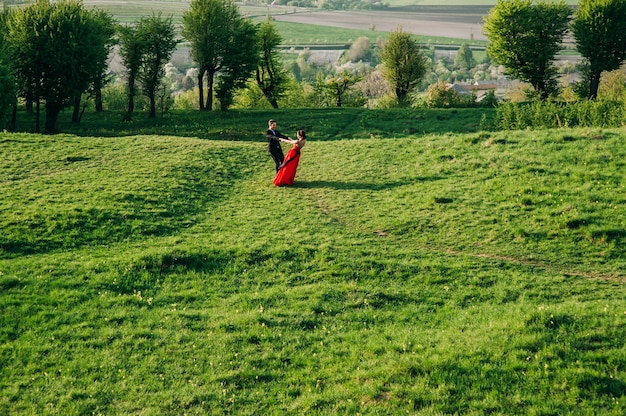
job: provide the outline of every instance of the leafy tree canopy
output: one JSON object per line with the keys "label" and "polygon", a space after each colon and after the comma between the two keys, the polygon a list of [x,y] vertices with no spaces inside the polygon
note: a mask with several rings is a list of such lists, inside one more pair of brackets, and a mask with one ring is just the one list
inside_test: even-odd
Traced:
{"label": "leafy tree canopy", "polygon": [[49,0],[38,0],[33,5],[16,9],[7,23],[8,31],[7,35],[12,67],[18,79],[18,85],[21,95],[27,98],[42,99],[46,101],[46,117],[45,132],[50,133],[55,132],[58,113],[69,104],[71,98],[86,91],[94,79],[94,75],[101,72],[112,33],[110,29],[111,18],[104,13],[85,9],[79,0],[62,0],[54,3]]}
{"label": "leafy tree canopy", "polygon": [[288,80],[288,75],[283,65],[281,57],[277,51],[277,47],[282,43],[282,37],[268,16],[268,19],[260,24],[257,32],[258,42],[258,47],[260,51],[260,62],[256,71],[256,80],[259,87],[273,108],[278,108],[278,100],[284,94]]}
{"label": "leafy tree canopy", "polygon": [[383,74],[394,90],[398,101],[402,104],[405,102],[408,95],[418,84],[425,74],[428,68],[427,63],[427,59],[416,41],[410,33],[404,32],[400,27],[396,31],[390,32],[388,37],[381,51],[381,60],[384,65],[384,70]]}
{"label": "leafy tree canopy", "polygon": [[[249,28],[249,20],[244,18],[240,13],[237,5],[231,0],[192,0],[189,10],[183,14],[183,26],[182,35],[191,43],[191,54],[193,59],[199,67],[199,79],[200,109],[212,110],[213,88],[215,77],[218,72],[223,76],[231,78],[223,81],[232,86],[235,79],[240,77],[237,73],[241,73],[241,66],[248,67],[246,63],[237,61],[232,57],[236,56],[241,58],[244,53],[258,59],[258,55],[255,48],[256,34],[252,41],[247,38],[254,33]],[[206,75],[207,84],[206,105],[204,103],[203,80]],[[222,94],[226,91],[222,89]]]}
{"label": "leafy tree canopy", "polygon": [[596,98],[602,72],[618,69],[626,58],[626,0],[581,0],[576,11],[574,20],[572,24],[572,31],[576,40],[577,49],[585,59],[586,68],[584,72],[589,86],[589,98]]}
{"label": "leafy tree canopy", "polygon": [[557,80],[558,71],[552,64],[556,55],[560,51],[563,38],[569,27],[571,9],[563,0],[555,3],[545,0],[540,0],[535,3],[531,0],[498,0],[496,4],[485,18],[483,28],[489,41],[487,52],[495,61],[505,66],[508,74],[531,84],[540,95],[544,98],[557,91]]}

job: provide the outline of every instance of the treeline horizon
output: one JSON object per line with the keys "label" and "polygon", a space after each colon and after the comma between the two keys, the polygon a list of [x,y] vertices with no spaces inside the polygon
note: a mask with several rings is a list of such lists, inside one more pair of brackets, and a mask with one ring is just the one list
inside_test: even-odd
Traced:
{"label": "treeline horizon", "polygon": [[[595,16],[609,16],[604,27],[621,28],[618,17],[626,13],[622,0],[614,0],[606,7],[593,0],[584,0],[573,20],[566,4],[536,5],[518,0],[499,1],[484,21],[490,39],[486,54],[478,61],[468,43],[462,44],[453,61],[437,57],[433,45],[425,51],[413,36],[400,28],[385,39],[360,37],[343,52],[335,65],[314,62],[308,49],[290,55],[278,53],[283,38],[271,16],[258,25],[243,16],[234,2],[220,0],[199,0],[190,3],[190,9],[183,14],[184,25],[179,35],[170,17],[164,18],[160,14],[142,18],[133,25],[121,25],[105,12],[85,9],[82,2],[69,1],[54,3],[42,1],[15,11],[4,10],[1,28],[4,35],[0,59],[5,67],[4,103],[0,108],[0,122],[8,123],[7,108],[12,107],[11,127],[15,125],[17,103],[37,113],[36,128],[39,132],[39,111],[46,111],[45,132],[55,133],[57,113],[69,106],[74,108],[73,121],[79,124],[81,115],[92,102],[97,112],[106,107],[118,112],[125,101],[125,119],[130,120],[135,108],[148,109],[149,118],[173,109],[225,110],[232,108],[282,108],[341,106],[373,108],[410,107],[467,107],[498,104],[501,99],[492,90],[480,104],[476,95],[462,96],[445,85],[456,82],[486,80],[512,76],[522,82],[519,101],[550,98],[569,103],[581,98],[622,100],[624,95],[623,73],[604,77],[609,87],[601,88],[601,75],[618,69],[626,52],[626,44],[615,42],[599,54],[587,51],[582,66],[562,69],[567,72],[579,70],[584,79],[573,85],[558,86],[559,69],[553,64],[565,32],[571,25],[583,50],[601,35],[601,30],[586,23]],[[28,19],[38,18],[29,9],[63,7],[85,14],[91,20],[86,27],[70,20],[53,25],[43,19],[37,23],[42,29],[32,30]],[[182,74],[170,61],[173,52],[182,39],[189,41],[193,67]],[[558,23],[546,40],[536,36],[541,29],[530,24],[520,25],[531,17],[556,13]],[[64,36],[88,42],[74,48],[72,56],[60,57],[49,54],[65,43]],[[393,69],[400,61],[396,47],[413,51],[417,58],[399,69]],[[113,49],[121,56],[123,73],[112,74],[109,61]],[[234,23],[237,31],[230,33],[218,23],[206,20],[214,14]],[[43,43],[38,31],[57,26],[51,42]],[[512,25],[528,39],[520,43],[507,35]],[[531,43],[543,42],[546,48],[531,48]],[[518,61],[528,61],[533,65],[519,66]],[[505,53],[511,50],[516,58],[511,60]],[[15,87],[11,87],[11,73],[16,79]],[[147,97],[147,108],[141,99],[141,95]],[[550,53],[537,53],[536,49],[545,49]],[[68,63],[77,69],[66,70]],[[226,30],[228,36],[217,36]]]}

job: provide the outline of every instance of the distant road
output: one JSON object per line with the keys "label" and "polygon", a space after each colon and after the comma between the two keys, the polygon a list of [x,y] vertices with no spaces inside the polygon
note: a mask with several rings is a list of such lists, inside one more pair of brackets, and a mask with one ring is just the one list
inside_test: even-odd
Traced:
{"label": "distant road", "polygon": [[389,10],[365,11],[308,11],[286,14],[273,14],[273,18],[278,21],[365,30],[374,29],[378,31],[389,32],[401,27],[403,31],[420,36],[430,36],[456,38],[460,39],[487,40],[482,31],[483,18],[489,12],[490,6],[484,6],[415,7],[393,8]]}

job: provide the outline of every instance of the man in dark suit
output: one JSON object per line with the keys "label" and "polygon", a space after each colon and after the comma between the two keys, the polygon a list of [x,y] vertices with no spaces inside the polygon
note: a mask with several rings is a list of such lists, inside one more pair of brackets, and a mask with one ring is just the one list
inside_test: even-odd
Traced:
{"label": "man in dark suit", "polygon": [[279,169],[284,160],[284,156],[280,142],[284,142],[293,144],[297,142],[296,140],[292,140],[291,138],[280,133],[276,128],[276,120],[270,119],[268,123],[268,129],[266,132],[266,137],[268,141],[268,147],[267,149],[270,154],[276,165],[276,173]]}

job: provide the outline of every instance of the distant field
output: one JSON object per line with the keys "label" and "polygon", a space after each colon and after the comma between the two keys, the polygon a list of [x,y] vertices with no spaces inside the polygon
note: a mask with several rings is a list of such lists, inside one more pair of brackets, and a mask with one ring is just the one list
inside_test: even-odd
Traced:
{"label": "distant field", "polygon": [[450,38],[468,40],[476,40],[487,41],[481,30],[482,17],[488,12],[488,8],[467,8],[457,7],[450,10],[429,10],[425,12],[411,10],[395,11],[315,11],[274,15],[274,19],[278,21],[314,25],[324,25],[324,32],[329,27],[337,27],[364,30],[374,30],[384,32],[389,32],[401,28],[405,31],[421,36],[443,38]]}
{"label": "distant field", "polygon": [[182,15],[189,7],[189,1],[183,1],[178,2],[168,1],[147,1],[141,0],[129,1],[107,0],[84,0],[83,4],[88,7],[92,7],[109,12],[117,20],[122,23],[131,23],[135,22],[142,16],[149,16],[153,13],[157,14],[160,12],[165,17],[172,17],[176,24],[182,24]]}
{"label": "distant field", "polygon": [[[394,11],[326,11],[283,6],[271,6],[255,4],[239,4],[242,14],[260,22],[270,15],[274,17],[276,26],[282,35],[284,46],[345,45],[361,37],[368,37],[372,43],[376,43],[378,39],[386,37],[388,32],[400,27],[416,35],[419,42],[434,45],[457,45],[464,42],[477,46],[485,46],[486,42],[481,33],[480,24],[483,15],[489,11],[487,7],[470,5],[468,1],[468,5],[439,7],[433,6],[406,6]],[[182,16],[189,6],[189,1],[185,0],[179,2],[158,0],[150,1],[85,0],[84,5],[107,11],[120,23],[135,23],[143,16],[160,13],[165,17],[171,17],[175,25],[182,26]],[[175,58],[179,62],[188,59],[188,44],[182,43],[178,48]]]}
{"label": "distant field", "polygon": [[[312,44],[336,44],[345,43],[360,36],[370,36],[374,32],[386,33],[401,26],[404,30],[422,36],[437,38],[466,39],[484,40],[480,27],[483,15],[487,13],[488,7],[479,7],[484,3],[468,2],[461,2],[455,5],[446,3],[445,7],[424,6],[428,3],[389,3],[394,6],[404,6],[400,10],[378,11],[347,11],[311,10],[287,6],[271,6],[255,4],[240,4],[241,14],[254,18],[262,19],[271,14],[277,22],[287,22],[299,24],[297,30],[301,35],[297,37],[290,32],[282,34],[288,44],[290,39],[294,39],[294,43],[299,43],[303,39]],[[133,23],[143,16],[159,13],[166,17],[171,17],[176,25],[182,25],[182,15],[188,9],[189,1],[148,1],[84,0],[86,7],[96,7],[112,14],[115,19],[123,23]],[[335,30],[331,28],[340,28],[348,31]],[[377,38],[381,34],[374,34],[373,39]]]}

